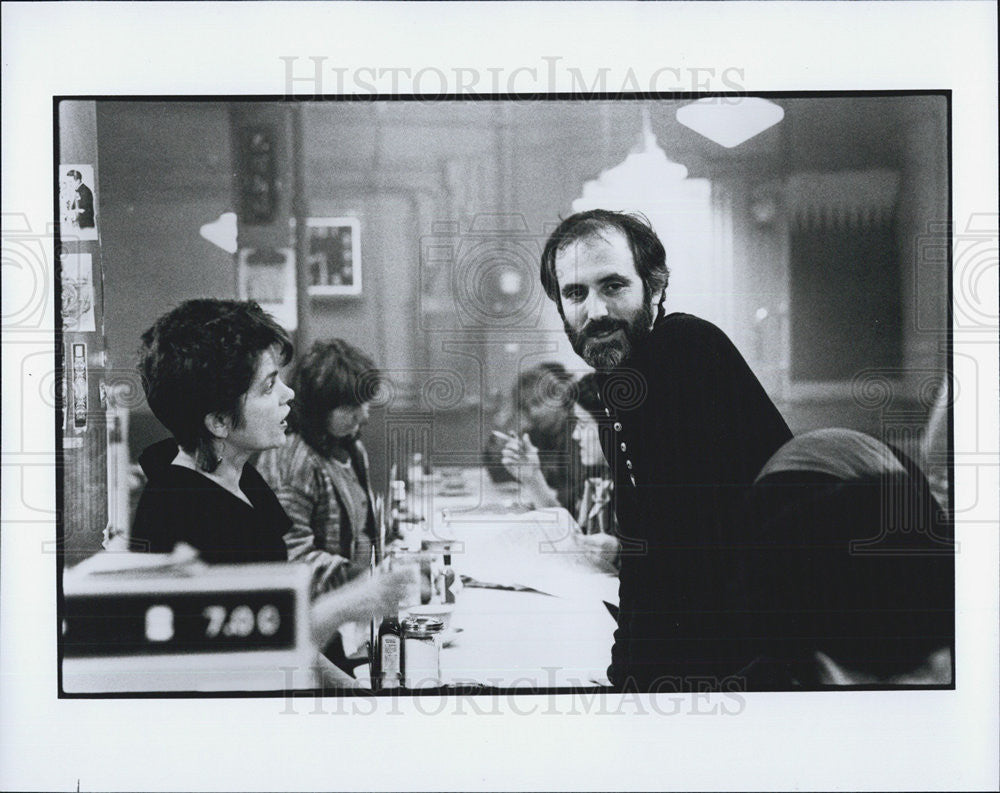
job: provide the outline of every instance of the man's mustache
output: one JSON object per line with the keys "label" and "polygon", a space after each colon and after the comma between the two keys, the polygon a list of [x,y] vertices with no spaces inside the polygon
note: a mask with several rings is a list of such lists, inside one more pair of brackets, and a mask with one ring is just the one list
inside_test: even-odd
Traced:
{"label": "man's mustache", "polygon": [[588,323],[579,333],[583,337],[594,336],[604,334],[618,330],[627,331],[628,327],[628,323],[623,320],[610,318],[603,318],[605,319],[594,320]]}

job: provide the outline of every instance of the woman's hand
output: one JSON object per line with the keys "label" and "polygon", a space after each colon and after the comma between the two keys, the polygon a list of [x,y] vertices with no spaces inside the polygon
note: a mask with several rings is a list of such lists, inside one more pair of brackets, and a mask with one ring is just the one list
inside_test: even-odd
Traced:
{"label": "woman's hand", "polygon": [[363,606],[365,610],[365,619],[397,612],[401,604],[416,585],[419,570],[417,564],[395,561],[390,569],[383,565],[376,569],[375,575],[368,579],[367,599]]}
{"label": "woman's hand", "polygon": [[496,435],[506,442],[501,451],[501,460],[505,468],[522,484],[541,474],[540,462],[537,448],[532,444],[526,432],[520,440],[513,436],[494,431]]}
{"label": "woman's hand", "polygon": [[372,576],[360,576],[341,587],[318,598],[312,603],[311,614],[312,636],[317,646],[322,647],[331,639],[338,627],[349,622],[366,621],[380,616],[396,612],[407,594],[416,585],[417,567],[413,564],[394,562],[391,570],[381,565]]}
{"label": "woman's hand", "polygon": [[610,571],[617,569],[617,565],[620,543],[616,537],[602,533],[587,535],[581,535],[580,540],[581,545],[586,555],[597,567]]}
{"label": "woman's hand", "polygon": [[493,431],[507,441],[502,450],[501,459],[504,466],[522,486],[521,500],[529,503],[538,508],[545,508],[559,505],[556,493],[547,483],[541,469],[538,450],[532,443],[526,432],[519,441],[516,437]]}

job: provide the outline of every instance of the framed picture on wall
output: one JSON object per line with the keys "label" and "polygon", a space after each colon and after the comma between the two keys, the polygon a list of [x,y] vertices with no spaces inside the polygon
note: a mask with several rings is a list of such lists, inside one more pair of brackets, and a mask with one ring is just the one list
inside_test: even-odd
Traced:
{"label": "framed picture on wall", "polygon": [[313,296],[360,295],[362,291],[362,277],[360,247],[360,226],[358,218],[346,217],[308,218],[306,222],[306,259],[304,271],[308,294]]}

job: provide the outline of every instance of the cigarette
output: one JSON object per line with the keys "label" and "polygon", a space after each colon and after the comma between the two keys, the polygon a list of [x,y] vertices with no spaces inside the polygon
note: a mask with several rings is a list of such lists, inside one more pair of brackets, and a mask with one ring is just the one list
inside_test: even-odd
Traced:
{"label": "cigarette", "polygon": [[503,440],[519,443],[519,439],[514,436],[508,434],[497,430],[492,430],[492,433],[499,438]]}

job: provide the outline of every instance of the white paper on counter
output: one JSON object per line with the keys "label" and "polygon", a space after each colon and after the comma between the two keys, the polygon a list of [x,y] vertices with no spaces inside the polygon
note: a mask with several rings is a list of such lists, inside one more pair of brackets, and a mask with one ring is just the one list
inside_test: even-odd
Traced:
{"label": "white paper on counter", "polygon": [[439,533],[457,542],[452,551],[452,565],[458,573],[485,583],[493,583],[508,586],[526,586],[557,597],[607,600],[612,603],[618,602],[618,581],[612,566],[594,555],[583,543],[582,535],[570,513],[561,507],[516,514],[499,514],[491,521],[478,514],[475,522],[450,521]]}

